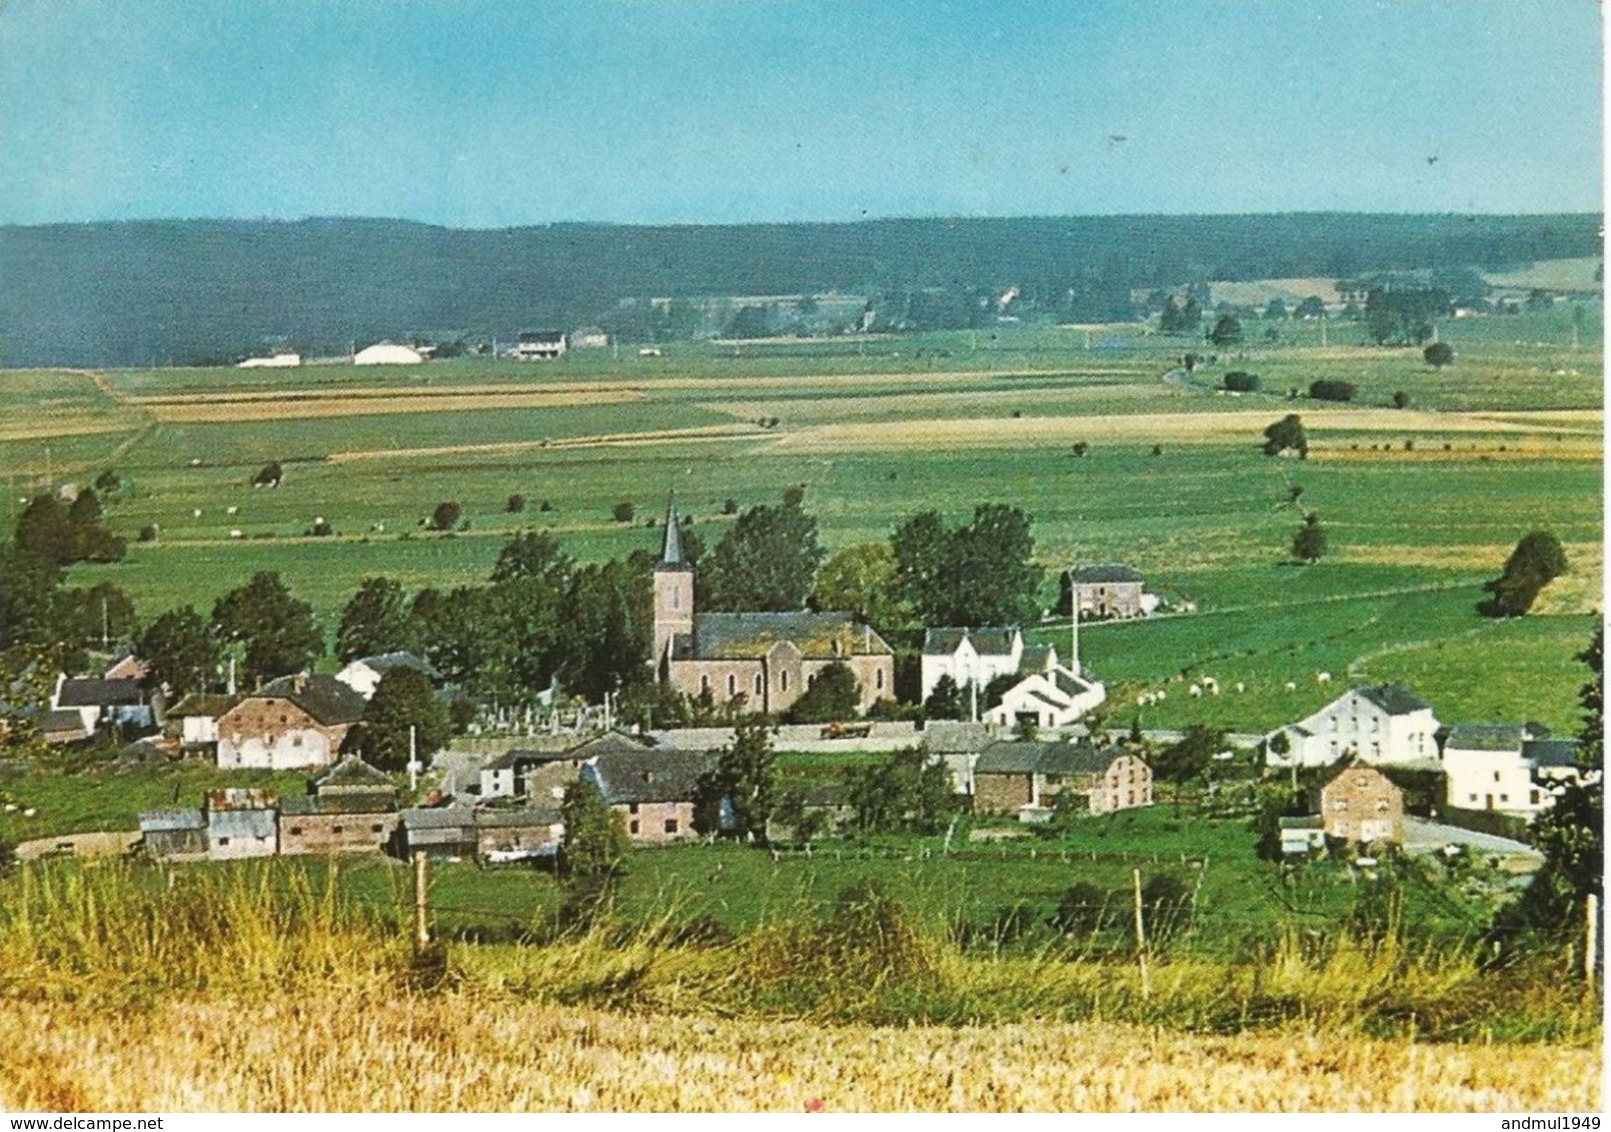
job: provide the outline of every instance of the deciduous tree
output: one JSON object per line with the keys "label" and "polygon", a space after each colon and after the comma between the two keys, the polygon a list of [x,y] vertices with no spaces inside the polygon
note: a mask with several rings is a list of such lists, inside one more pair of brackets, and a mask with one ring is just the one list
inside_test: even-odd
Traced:
{"label": "deciduous tree", "polygon": [[712,610],[749,611],[791,611],[803,608],[812,590],[816,573],[826,554],[818,540],[816,520],[804,510],[797,497],[788,498],[781,506],[758,505],[741,514],[714,549],[705,555],[698,578],[701,607]]}
{"label": "deciduous tree", "polygon": [[247,684],[259,684],[272,678],[305,670],[326,648],[310,605],[294,598],[277,573],[259,572],[245,585],[227,593],[215,603],[212,617],[214,629],[223,641],[245,646],[243,674]]}
{"label": "deciduous tree", "polygon": [[205,692],[217,682],[222,656],[222,649],[206,620],[189,605],[164,612],[139,636],[135,651],[148,668],[144,683],[149,687],[167,686],[177,698],[190,693]]}
{"label": "deciduous tree", "polygon": [[1484,588],[1493,596],[1479,604],[1479,610],[1489,617],[1506,617],[1521,616],[1529,610],[1541,589],[1552,580],[1567,571],[1567,559],[1558,538],[1548,531],[1533,531],[1520,540],[1507,561],[1500,577],[1485,583]]}
{"label": "deciduous tree", "polygon": [[397,666],[389,669],[382,677],[365,711],[363,720],[349,734],[345,749],[356,752],[375,766],[388,770],[406,770],[409,757],[411,728],[417,757],[423,762],[447,744],[452,734],[448,703],[439,697],[428,675],[413,666]]}
{"label": "deciduous tree", "polygon": [[397,651],[409,651],[417,648],[419,635],[402,585],[394,579],[376,576],[364,579],[344,609],[337,635],[336,656],[344,664],[357,658]]}

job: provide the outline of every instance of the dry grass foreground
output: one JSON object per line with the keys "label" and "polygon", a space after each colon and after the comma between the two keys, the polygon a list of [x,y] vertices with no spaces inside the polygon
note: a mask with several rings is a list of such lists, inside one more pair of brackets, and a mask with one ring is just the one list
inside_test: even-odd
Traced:
{"label": "dry grass foreground", "polygon": [[108,1012],[62,1004],[0,1000],[0,1104],[13,1109],[65,1111],[1355,1111],[1599,1111],[1601,1062],[1598,1050],[1547,1045],[1453,1045],[1281,1031],[1220,1037],[1187,1035],[1108,1022],[892,1028],[608,1012],[529,1003],[481,994],[332,994],[284,997],[278,1001],[166,1000],[146,1011]]}

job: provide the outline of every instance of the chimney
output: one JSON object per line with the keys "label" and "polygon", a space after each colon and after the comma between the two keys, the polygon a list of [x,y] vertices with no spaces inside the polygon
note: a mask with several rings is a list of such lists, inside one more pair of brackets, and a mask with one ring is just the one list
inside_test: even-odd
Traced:
{"label": "chimney", "polygon": [[292,685],[294,694],[301,694],[305,689],[308,677],[306,673],[299,673],[293,677]]}

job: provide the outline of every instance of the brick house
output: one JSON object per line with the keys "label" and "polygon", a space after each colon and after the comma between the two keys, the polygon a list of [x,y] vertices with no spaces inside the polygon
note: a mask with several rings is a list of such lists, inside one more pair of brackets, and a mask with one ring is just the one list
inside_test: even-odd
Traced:
{"label": "brick house", "polygon": [[894,651],[871,627],[845,612],[810,612],[696,613],[694,605],[694,572],[682,555],[679,521],[674,502],[668,505],[661,560],[654,570],[654,626],[653,661],[661,682],[690,697],[707,696],[719,705],[741,699],[753,711],[783,714],[803,695],[824,667],[838,662],[850,668],[860,686],[857,710],[863,712],[879,699],[894,699]]}
{"label": "brick house", "polygon": [[1143,757],[1122,747],[1097,748],[1086,743],[1047,743],[1016,740],[994,742],[982,751],[973,769],[975,813],[1018,814],[1023,820],[1034,820],[1037,811],[1049,811],[1059,794],[1074,794],[1076,808],[1091,813],[1106,813],[1153,804],[1152,769]]}
{"label": "brick house", "polygon": [[1355,761],[1340,770],[1325,782],[1320,791],[1320,810],[1325,836],[1352,844],[1401,843],[1403,839],[1404,804],[1402,791],[1380,769]]}
{"label": "brick house", "polygon": [[397,810],[397,788],[385,774],[350,754],[321,776],[311,780],[307,796],[282,798],[279,811],[279,852],[283,855],[327,854],[350,852],[374,852],[383,850],[394,835],[400,820]]}
{"label": "brick house", "polygon": [[581,774],[592,782],[608,805],[622,816],[632,841],[648,843],[672,842],[694,837],[694,801],[699,777],[715,767],[717,758],[713,753],[674,751],[617,751],[598,755],[583,766]]}
{"label": "brick house", "polygon": [[280,678],[245,696],[217,719],[217,765],[221,768],[295,769],[332,764],[350,728],[362,718],[367,703],[355,690],[327,675],[298,675]]}

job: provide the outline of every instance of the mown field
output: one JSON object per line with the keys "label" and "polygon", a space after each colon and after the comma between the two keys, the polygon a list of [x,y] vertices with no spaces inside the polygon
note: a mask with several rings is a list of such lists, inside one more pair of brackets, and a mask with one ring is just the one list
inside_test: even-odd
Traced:
{"label": "mown field", "polygon": [[[127,485],[109,504],[110,524],[132,544],[125,563],[73,569],[72,581],[116,580],[146,618],[185,602],[202,609],[257,570],[279,570],[332,636],[341,608],[363,577],[387,573],[413,588],[483,579],[506,538],[521,528],[549,527],[580,560],[595,560],[657,545],[651,524],[672,489],[708,546],[725,530],[724,504],[772,501],[798,483],[830,549],[886,537],[901,520],[930,507],[960,521],[981,501],[1007,501],[1031,513],[1051,606],[1056,572],[1074,562],[1129,561],[1159,593],[1198,604],[1196,615],[1087,628],[1084,659],[1130,701],[1144,688],[1174,689],[1146,722],[1169,727],[1200,719],[1245,731],[1271,727],[1319,703],[1314,674],[1409,681],[1449,719],[1526,718],[1573,728],[1579,651],[1601,602],[1603,414],[1599,317],[1566,309],[1512,317],[1444,321],[1439,335],[1457,349],[1456,364],[1433,371],[1416,350],[1369,347],[1359,325],[1302,323],[1247,321],[1245,342],[1189,378],[1164,379],[1185,351],[1211,353],[1200,341],[1141,334],[1136,327],[1027,327],[850,342],[670,344],[657,359],[615,350],[580,351],[544,366],[471,359],[387,371],[329,364],[288,371],[191,370],[0,374],[0,472],[16,500],[41,481],[85,480],[113,466]],[[1522,623],[1485,623],[1473,609],[1517,538],[1541,526],[1562,538],[1572,567]],[[1263,426],[1289,410],[1303,414],[1312,442],[1308,461],[1261,456]],[[1331,536],[1328,556],[1312,568],[1289,565],[1288,548],[1305,510],[1317,511]],[[1360,400],[1344,408],[1285,395],[1323,376],[1357,382]],[[1199,672],[1247,692],[1190,703],[1170,681]],[[1268,392],[1232,398],[1210,388],[1232,367],[1260,373]],[[447,535],[419,529],[435,503],[461,503],[469,528]],[[286,467],[279,489],[252,489],[251,473],[272,458]],[[614,523],[610,511],[623,500],[637,506],[633,523]],[[322,517],[337,533],[317,540],[304,534]],[[526,497],[524,512],[505,511],[513,493]],[[149,524],[161,533],[154,543],[134,539]],[[1400,389],[1412,407],[1389,407]]]}

